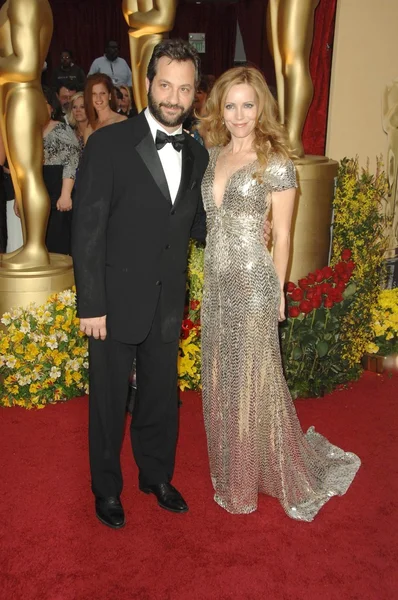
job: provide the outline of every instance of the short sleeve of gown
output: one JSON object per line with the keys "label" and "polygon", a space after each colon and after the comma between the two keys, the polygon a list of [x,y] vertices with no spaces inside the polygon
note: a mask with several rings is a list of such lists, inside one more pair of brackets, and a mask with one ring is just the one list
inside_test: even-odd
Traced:
{"label": "short sleeve of gown", "polygon": [[282,159],[278,157],[274,157],[270,162],[267,168],[266,175],[270,182],[272,191],[281,191],[293,188],[297,188],[296,170],[293,161],[289,159]]}

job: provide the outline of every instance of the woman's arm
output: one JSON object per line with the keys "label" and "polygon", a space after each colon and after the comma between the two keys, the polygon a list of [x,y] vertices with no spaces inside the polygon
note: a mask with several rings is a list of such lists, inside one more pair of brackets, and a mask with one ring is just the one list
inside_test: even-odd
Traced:
{"label": "woman's arm", "polygon": [[273,232],[273,258],[280,285],[281,290],[283,290],[289,257],[290,243],[290,231],[296,193],[296,188],[289,189],[277,192],[272,192]]}
{"label": "woman's arm", "polygon": [[68,178],[63,178],[61,194],[57,202],[56,206],[58,210],[62,212],[72,210],[72,201],[71,196],[74,185],[74,179]]}
{"label": "woman's arm", "polygon": [[283,290],[284,286],[289,257],[290,245],[290,232],[296,192],[294,187],[289,189],[272,193],[273,227],[273,257],[275,268],[279,281],[281,293],[281,298],[279,310],[279,321],[283,321],[286,317],[285,310],[285,298]]}

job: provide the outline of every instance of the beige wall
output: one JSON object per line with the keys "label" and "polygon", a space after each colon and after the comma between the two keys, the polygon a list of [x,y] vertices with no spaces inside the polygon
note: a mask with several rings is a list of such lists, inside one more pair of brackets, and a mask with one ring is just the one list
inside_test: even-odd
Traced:
{"label": "beige wall", "polygon": [[358,154],[361,164],[365,164],[368,156],[372,167],[375,163],[375,156],[382,154],[386,159],[387,147],[387,137],[382,128],[381,101],[385,86],[394,79],[398,79],[398,0],[337,0],[336,26],[333,58],[326,155],[331,158],[339,160],[345,156],[352,157]]}

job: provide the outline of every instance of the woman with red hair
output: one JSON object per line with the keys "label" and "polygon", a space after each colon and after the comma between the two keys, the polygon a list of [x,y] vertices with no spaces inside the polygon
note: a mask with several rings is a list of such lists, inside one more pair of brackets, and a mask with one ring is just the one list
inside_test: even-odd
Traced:
{"label": "woman with red hair", "polygon": [[84,98],[85,108],[89,123],[86,129],[84,139],[85,143],[92,132],[102,127],[122,121],[128,118],[117,113],[117,104],[115,91],[113,83],[111,79],[108,75],[101,73],[96,73],[87,78],[84,94]]}

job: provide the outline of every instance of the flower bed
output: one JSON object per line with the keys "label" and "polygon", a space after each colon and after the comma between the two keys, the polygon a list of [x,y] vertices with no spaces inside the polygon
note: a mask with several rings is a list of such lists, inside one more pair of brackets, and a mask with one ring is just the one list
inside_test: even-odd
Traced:
{"label": "flower bed", "polygon": [[33,304],[24,309],[16,309],[4,314],[1,321],[7,328],[6,332],[0,332],[0,363],[1,391],[0,404],[4,406],[22,406],[26,408],[43,408],[46,404],[70,399],[85,393],[88,388],[88,363],[87,338],[79,331],[79,320],[76,316],[74,290],[67,290],[61,293],[52,295],[45,305],[39,306]]}

